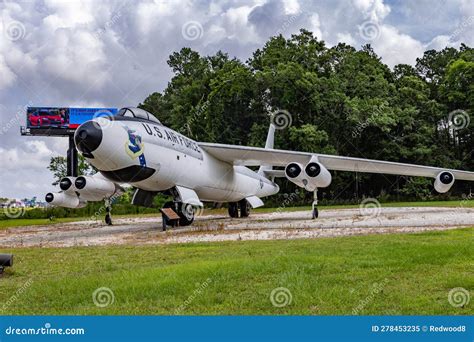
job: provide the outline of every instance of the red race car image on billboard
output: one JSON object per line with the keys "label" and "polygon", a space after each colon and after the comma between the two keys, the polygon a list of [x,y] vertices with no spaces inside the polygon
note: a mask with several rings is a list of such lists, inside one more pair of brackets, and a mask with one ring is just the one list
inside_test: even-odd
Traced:
{"label": "red race car image on billboard", "polygon": [[63,128],[67,128],[69,124],[69,108],[57,108],[35,107],[29,107],[27,110],[27,128],[48,128],[52,127]]}

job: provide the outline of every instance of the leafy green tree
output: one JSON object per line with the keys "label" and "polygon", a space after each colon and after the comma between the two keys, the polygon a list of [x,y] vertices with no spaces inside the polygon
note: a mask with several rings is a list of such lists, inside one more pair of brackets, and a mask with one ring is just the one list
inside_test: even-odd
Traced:
{"label": "leafy green tree", "polygon": [[[54,156],[56,157],[51,157],[50,162],[48,168],[53,174],[54,181],[53,181],[52,185],[58,185],[61,179],[67,176],[67,159],[62,156]],[[78,157],[78,171],[79,175],[91,175],[97,172],[84,158],[81,154]]]}
{"label": "leafy green tree", "polygon": [[[272,114],[283,109],[291,115],[291,126],[276,132],[276,148],[335,154],[465,169],[474,169],[472,152],[474,144],[472,109],[474,102],[474,50],[463,43],[459,49],[449,47],[439,51],[427,50],[414,66],[403,64],[397,65],[391,70],[368,44],[358,50],[344,43],[329,47],[307,30],[301,30],[287,39],[280,35],[271,38],[244,63],[220,51],[210,56],[203,56],[189,48],[184,48],[170,56],[168,63],[174,74],[166,89],[160,93],[156,92],[147,97],[140,106],[156,115],[165,124],[199,141],[203,141],[263,146]],[[323,197],[338,201],[365,196],[399,196],[425,199],[432,190],[431,180],[419,181],[392,176],[333,172],[333,186],[321,192]],[[471,124],[454,132],[447,121],[450,112],[461,108],[468,114]],[[294,186],[285,180],[280,180],[282,191],[288,193],[294,192]],[[298,199],[307,200],[312,195],[303,193]],[[467,185],[461,183],[457,189],[464,192]]]}

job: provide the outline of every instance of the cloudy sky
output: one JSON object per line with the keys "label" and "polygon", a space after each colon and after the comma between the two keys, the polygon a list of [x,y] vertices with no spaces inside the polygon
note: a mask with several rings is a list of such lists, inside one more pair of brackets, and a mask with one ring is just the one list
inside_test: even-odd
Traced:
{"label": "cloudy sky", "polygon": [[220,49],[244,61],[271,36],[280,33],[287,37],[304,27],[331,46],[343,41],[358,48],[369,42],[386,64],[392,66],[398,63],[414,64],[416,58],[421,56],[426,49],[440,49],[447,45],[458,47],[461,42],[474,46],[474,8],[472,0],[423,0],[413,1],[391,0],[328,0],[319,1],[301,0],[223,0],[178,1],[174,0],[122,1],[52,0],[28,1],[0,0],[0,168],[0,197],[18,198],[36,196],[43,198],[45,193],[53,189],[51,176],[46,167],[51,156],[64,155],[67,148],[67,138],[20,137],[19,127],[26,124],[25,111],[26,106],[103,106],[110,107],[135,106],[150,93],[163,90],[172,75],[165,61],[172,52],[188,46],[204,54],[213,54]]}

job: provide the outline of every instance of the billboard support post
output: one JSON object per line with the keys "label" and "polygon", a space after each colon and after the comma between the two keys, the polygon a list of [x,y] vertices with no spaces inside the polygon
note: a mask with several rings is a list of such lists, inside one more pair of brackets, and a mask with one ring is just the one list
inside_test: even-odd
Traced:
{"label": "billboard support post", "polygon": [[67,152],[67,176],[77,177],[78,175],[78,152],[76,149],[74,142],[74,137],[73,135],[69,135],[69,146]]}
{"label": "billboard support post", "polygon": [[118,108],[80,108],[58,107],[28,107],[26,113],[26,126],[20,127],[21,136],[39,136],[68,137],[69,141],[66,160],[67,177],[78,177],[78,152],[76,149],[74,141],[74,132],[81,124],[85,122],[101,116],[112,116],[118,114]]}

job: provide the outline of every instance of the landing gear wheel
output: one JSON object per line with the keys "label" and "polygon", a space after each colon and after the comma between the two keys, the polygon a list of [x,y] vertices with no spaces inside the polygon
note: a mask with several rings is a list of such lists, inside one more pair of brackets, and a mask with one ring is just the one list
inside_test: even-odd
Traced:
{"label": "landing gear wheel", "polygon": [[244,199],[239,202],[240,210],[240,217],[248,217],[250,213],[250,206],[247,200]]}
{"label": "landing gear wheel", "polygon": [[112,221],[111,216],[108,212],[105,216],[105,223],[108,225],[112,225]]}
{"label": "landing gear wheel", "polygon": [[239,215],[238,210],[238,204],[234,202],[230,202],[228,206],[228,208],[229,216],[233,218],[238,218]]}
{"label": "landing gear wheel", "polygon": [[318,212],[318,208],[316,207],[314,207],[312,213],[312,218],[314,219],[318,218],[319,214]]}
{"label": "landing gear wheel", "polygon": [[187,226],[192,224],[194,220],[195,213],[195,209],[192,204],[179,203],[179,209],[178,214],[180,218],[179,223],[180,226]]}

